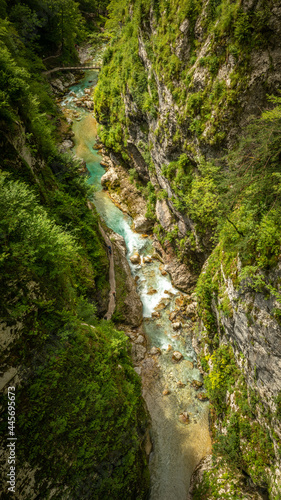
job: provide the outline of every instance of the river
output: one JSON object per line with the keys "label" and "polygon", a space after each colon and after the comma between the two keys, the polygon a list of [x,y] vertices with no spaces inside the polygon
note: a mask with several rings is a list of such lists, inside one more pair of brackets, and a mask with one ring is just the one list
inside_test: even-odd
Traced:
{"label": "river", "polygon": [[[203,381],[200,372],[196,366],[196,355],[192,347],[190,331],[184,323],[178,333],[173,330],[169,315],[182,301],[183,294],[173,287],[169,277],[161,274],[159,261],[153,259],[151,263],[133,265],[129,258],[137,250],[142,257],[153,253],[152,239],[144,237],[132,230],[132,219],[115,206],[101,185],[100,180],[105,171],[100,164],[101,158],[98,152],[93,147],[96,141],[97,131],[97,124],[92,112],[76,106],[75,98],[84,95],[84,89],[92,88],[96,84],[98,76],[96,71],[89,70],[77,85],[71,87],[61,103],[62,108],[67,116],[73,120],[72,129],[74,133],[75,154],[86,162],[89,173],[88,182],[96,187],[93,200],[97,210],[107,226],[124,238],[127,249],[127,258],[133,275],[138,277],[138,291],[143,305],[144,329],[150,349],[154,346],[161,349],[161,355],[149,356],[144,360],[141,372],[144,396],[152,421],[152,430],[153,450],[150,456],[151,487],[150,500],[187,500],[191,474],[198,462],[210,452],[211,445],[208,427],[208,402],[199,400],[195,389],[191,384],[192,380]],[[172,360],[173,351],[179,351],[184,356],[178,363]],[[156,306],[160,313],[160,318],[151,318]],[[152,295],[147,293],[152,288],[158,292]]]}

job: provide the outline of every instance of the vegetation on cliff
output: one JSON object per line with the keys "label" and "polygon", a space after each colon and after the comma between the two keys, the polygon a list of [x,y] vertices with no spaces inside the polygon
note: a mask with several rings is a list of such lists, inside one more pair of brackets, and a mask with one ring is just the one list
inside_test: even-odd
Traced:
{"label": "vegetation on cliff", "polygon": [[[110,323],[101,319],[107,309],[109,286],[106,247],[99,230],[97,213],[86,205],[91,192],[79,170],[81,165],[69,155],[60,153],[57,148],[59,137],[58,125],[64,121],[53,101],[51,89],[40,73],[45,69],[41,56],[58,49],[60,60],[66,63],[76,57],[74,43],[83,36],[83,19],[77,2],[71,1],[0,2],[0,125],[1,139],[0,192],[1,344],[2,350],[1,361],[5,373],[15,374],[9,385],[16,385],[17,486],[16,492],[19,498],[114,498],[141,499],[146,497],[149,483],[146,459],[141,443],[148,421],[141,397],[140,381],[132,366],[127,337]],[[4,395],[1,418],[2,447],[7,450],[7,396]],[[107,2],[84,2],[79,7],[88,10],[97,5],[101,12]],[[4,484],[6,484],[7,462],[5,452],[0,461]]]}
{"label": "vegetation on cliff", "polygon": [[[271,498],[279,498],[280,428],[278,409],[280,405],[280,374],[272,389],[262,359],[263,354],[281,357],[276,345],[280,339],[280,222],[281,209],[280,188],[281,122],[279,57],[280,49],[280,34],[276,19],[280,19],[280,2],[212,1],[187,0],[183,2],[136,0],[129,3],[113,0],[109,6],[110,18],[106,26],[112,40],[104,56],[104,64],[95,93],[95,109],[100,125],[100,136],[103,142],[119,154],[130,169],[130,175],[144,185],[142,192],[151,194],[147,214],[157,221],[154,230],[164,247],[167,241],[172,241],[178,256],[198,277],[197,290],[200,317],[201,363],[207,375],[206,383],[216,416],[216,454],[231,467],[238,468],[258,486],[269,492]],[[174,220],[173,229],[164,227],[156,213],[157,200],[164,200]],[[209,484],[199,498],[217,498],[220,482],[213,487]],[[132,143],[142,157],[145,170],[137,169]],[[270,388],[268,399],[262,402],[265,387]],[[268,372],[276,374],[273,360]],[[247,325],[249,329],[250,346],[247,342]],[[271,331],[277,336],[271,341]],[[265,454],[258,443],[263,443]]]}

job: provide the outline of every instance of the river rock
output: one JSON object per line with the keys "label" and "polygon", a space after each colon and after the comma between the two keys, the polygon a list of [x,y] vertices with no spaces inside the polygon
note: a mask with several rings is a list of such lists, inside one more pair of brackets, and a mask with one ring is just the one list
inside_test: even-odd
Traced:
{"label": "river rock", "polygon": [[203,382],[201,382],[197,380],[193,380],[191,383],[191,386],[195,388],[197,390],[203,386]]}
{"label": "river rock", "polygon": [[101,162],[100,160],[100,165],[104,167],[106,169],[110,168],[110,167],[109,163],[103,160]]}
{"label": "river rock", "polygon": [[139,254],[140,253],[136,252],[130,257],[130,261],[133,262],[131,263],[136,265],[141,263],[141,259]]}
{"label": "river rock", "polygon": [[[163,263],[163,259],[162,258],[157,252],[153,252],[152,256],[151,257],[152,259],[157,260],[162,263]],[[162,268],[160,266],[159,270],[160,268],[160,272],[162,272]],[[165,274],[167,274],[166,271]]]}
{"label": "river rock", "polygon": [[187,385],[183,383],[184,382],[178,381],[176,385],[177,385],[178,388],[183,388]]}
{"label": "river rock", "polygon": [[146,263],[151,263],[152,262],[152,258],[149,256],[144,256],[143,258],[143,262]]}
{"label": "river rock", "polygon": [[153,346],[150,351],[150,355],[161,355],[161,349],[157,347]]}
{"label": "river rock", "polygon": [[143,335],[138,335],[138,336],[135,341],[136,344],[143,344],[145,341],[145,339]]}
{"label": "river rock", "polygon": [[183,357],[183,355],[178,351],[174,351],[172,356],[172,360],[176,362],[179,362]]}
{"label": "river rock", "polygon": [[89,95],[91,94],[91,89],[87,88],[84,89],[84,94]]}
{"label": "river rock", "polygon": [[134,219],[134,228],[136,232],[143,233],[147,232],[151,230],[154,224],[154,223],[152,220],[148,219],[142,215],[140,215]]}
{"label": "river rock", "polygon": [[61,152],[65,152],[70,149],[73,148],[74,144],[71,140],[64,140],[60,146],[59,148]]}
{"label": "river rock", "polygon": [[176,319],[178,311],[172,311],[169,316],[169,320],[172,322]]}
{"label": "river rock", "polygon": [[206,393],[199,393],[198,392],[197,397],[200,401],[207,401],[208,399],[208,397]]}
{"label": "river rock", "polygon": [[163,302],[161,301],[155,308],[156,311],[160,311],[166,308],[168,304],[168,303]]}
{"label": "river rock", "polygon": [[182,412],[179,416],[179,421],[184,424],[189,424],[190,422],[190,418],[187,412]]}
{"label": "river rock", "polygon": [[185,311],[187,316],[188,317],[193,320],[194,319],[196,318],[197,307],[197,303],[195,302],[191,302],[193,303],[188,304]]}
{"label": "river rock", "polygon": [[150,288],[147,292],[147,295],[152,295],[157,293],[157,290],[155,289]]}
{"label": "river rock", "polygon": [[85,107],[86,107],[91,110],[92,108],[93,110],[94,105],[93,101],[85,101],[84,103]]}
{"label": "river rock", "polygon": [[119,180],[118,176],[113,167],[110,167],[106,172],[101,178],[101,185],[107,187],[108,183],[112,188],[115,188],[119,186]]}
{"label": "river rock", "polygon": [[176,323],[172,323],[172,326],[173,330],[177,331],[178,330],[180,329],[182,325],[181,322],[174,322]]}
{"label": "river rock", "polygon": [[[153,313],[152,311],[152,318],[156,318],[156,319],[160,318],[160,313],[158,311],[154,311]],[[148,317],[147,319],[149,319]]]}
{"label": "river rock", "polygon": [[133,343],[135,344],[132,344],[132,355],[133,361],[137,363],[143,360],[145,356],[146,352],[146,348],[144,346],[137,344]]}
{"label": "river rock", "polygon": [[170,394],[170,390],[168,389],[164,389],[162,393],[164,397],[165,396]]}

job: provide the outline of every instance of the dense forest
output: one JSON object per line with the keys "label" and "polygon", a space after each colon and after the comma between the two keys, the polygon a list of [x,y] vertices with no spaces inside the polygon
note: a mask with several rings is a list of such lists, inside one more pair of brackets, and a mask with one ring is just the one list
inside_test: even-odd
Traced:
{"label": "dense forest", "polygon": [[[99,137],[109,153],[127,172],[128,182],[146,202],[146,217],[163,256],[181,263],[184,280],[171,271],[171,279],[193,303],[192,315],[185,311],[185,318],[192,318],[193,339],[210,404],[210,429],[213,445],[212,459],[194,474],[190,498],[201,500],[223,499],[281,499],[281,347],[280,231],[281,203],[281,4],[279,0],[108,0],[0,0],[0,176],[1,358],[4,390],[1,419],[2,450],[1,467],[6,485],[7,418],[8,384],[16,386],[17,416],[17,498],[88,499],[146,499],[149,494],[149,474],[143,440],[150,421],[141,396],[141,382],[133,367],[128,338],[119,328],[118,321],[104,321],[110,289],[107,247],[99,228],[100,218],[93,206],[89,211],[90,190],[77,158],[58,149],[68,125],[56,103],[49,80],[42,73],[57,66],[79,64],[77,46],[107,42],[103,63],[94,95],[94,108],[99,127]],[[112,184],[111,193],[115,189],[121,197],[127,194]],[[0,498],[11,498],[4,490]]]}
{"label": "dense forest", "polygon": [[[1,358],[2,370],[10,381],[8,385],[16,385],[17,485],[15,498],[145,498],[148,486],[146,460],[140,442],[146,428],[147,418],[140,394],[140,381],[132,366],[127,337],[110,323],[101,319],[107,310],[109,287],[108,279],[109,265],[105,244],[99,230],[97,213],[86,206],[91,192],[80,172],[81,164],[70,155],[60,153],[58,147],[65,121],[54,100],[50,85],[41,73],[52,65],[77,63],[78,58],[75,46],[97,33],[105,12],[106,2],[35,0],[23,2],[0,0],[0,98],[1,162],[0,169],[1,199],[0,203],[1,289]],[[1,431],[1,465],[3,485],[1,499],[14,496],[7,489],[7,392],[2,403]]]}

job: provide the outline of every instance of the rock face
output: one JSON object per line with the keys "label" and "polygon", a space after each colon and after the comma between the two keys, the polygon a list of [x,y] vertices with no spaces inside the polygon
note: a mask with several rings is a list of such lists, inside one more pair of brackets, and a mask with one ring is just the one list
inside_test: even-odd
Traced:
{"label": "rock face", "polygon": [[[267,480],[255,476],[255,482],[262,490],[268,483],[272,489],[272,498],[280,496],[281,489],[280,458],[277,451],[281,437],[280,410],[281,380],[281,337],[279,291],[279,285],[281,273],[281,261],[268,273],[259,272],[259,278],[263,283],[263,288],[257,291],[252,279],[242,280],[239,285],[238,280],[229,275],[229,269],[219,258],[216,269],[219,276],[219,287],[212,295],[211,306],[208,313],[213,315],[213,327],[205,326],[202,320],[199,335],[194,340],[194,345],[197,351],[207,360],[212,374],[213,367],[208,342],[212,350],[212,356],[216,358],[216,352],[222,353],[229,349],[233,350],[237,382],[233,386],[232,391],[225,393],[225,404],[232,415],[242,413],[244,421],[248,418],[243,412],[243,405],[239,399],[243,385],[245,403],[251,402],[252,419],[256,424],[251,423],[254,435],[255,425],[269,435],[269,451],[271,458],[271,472],[269,472],[267,461],[263,462],[262,469],[267,475]],[[213,423],[222,434],[228,433],[227,426],[219,419]],[[250,444],[245,445],[240,438],[241,453],[246,454]],[[248,462],[249,475],[255,475],[252,463]],[[214,348],[213,335],[217,331],[218,345]],[[200,393],[196,396],[201,400],[207,397],[205,393]],[[208,270],[209,260],[203,270],[203,277]],[[269,288],[277,290],[271,294],[264,292]],[[236,273],[239,274],[240,265],[238,257]],[[254,446],[258,448],[258,437]],[[260,498],[251,495],[248,498]],[[221,372],[226,369],[226,364]]]}
{"label": "rock face", "polygon": [[[115,154],[107,152],[103,145],[98,145],[98,148],[103,157],[103,163],[107,169],[106,173],[102,176],[101,181],[102,186],[109,191],[111,199],[120,207],[122,211],[129,214],[134,218],[135,228],[137,232],[145,232],[149,230],[153,227],[153,221],[149,220],[145,215],[147,210],[145,201],[138,190],[134,182],[130,180],[127,170],[123,167]],[[139,222],[135,222],[138,218]]]}
{"label": "rock face", "polygon": [[207,486],[205,492],[209,500],[215,500],[216,496],[212,493],[215,491],[219,491],[221,498],[231,498],[229,495],[231,491],[235,491],[235,493],[238,497],[244,500],[265,500],[264,492],[259,491],[259,489],[252,486],[252,487],[247,484],[243,475],[240,471],[237,471],[234,478],[230,469],[227,465],[220,467],[216,474],[212,470],[212,455],[208,455],[202,459],[195,469],[192,475],[189,492],[187,500],[193,500],[200,490],[200,488],[204,482],[204,475],[209,474],[209,481],[213,486],[213,488]]}
{"label": "rock face", "polygon": [[[112,240],[114,255],[115,276],[116,284],[116,299],[117,303],[116,310],[116,316],[122,323],[131,325],[132,326],[139,326],[142,320],[142,303],[136,289],[136,283],[133,277],[127,260],[125,256],[124,247],[120,240],[119,235],[117,238],[117,242],[114,242],[114,236]],[[139,352],[142,350],[137,348]]]}
{"label": "rock face", "polygon": [[[179,241],[185,238],[185,244],[181,246],[181,269],[175,269],[173,265],[168,270],[176,286],[187,292],[194,284],[194,280],[212,248],[212,229],[206,225],[203,231],[198,226],[188,200],[184,208],[184,199],[191,183],[180,186],[179,166],[169,173],[170,166],[186,154],[188,164],[183,167],[183,174],[189,169],[196,177],[200,169],[200,157],[210,161],[224,155],[225,149],[232,146],[251,115],[259,115],[261,109],[267,105],[267,94],[274,94],[281,85],[281,39],[280,35],[281,15],[280,1],[272,2],[268,10],[264,1],[242,1],[237,22],[243,24],[247,37],[247,30],[241,18],[250,22],[251,39],[267,38],[248,50],[246,55],[237,41],[239,47],[235,52],[232,43],[237,35],[227,31],[221,35],[205,28],[213,23],[211,2],[207,1],[200,4],[193,20],[179,7],[176,15],[182,17],[179,23],[169,18],[169,7],[164,14],[165,22],[172,24],[174,34],[166,45],[168,64],[156,63],[150,52],[158,49],[156,60],[162,50],[161,44],[157,48],[157,41],[162,35],[157,7],[151,2],[149,13],[136,21],[134,6],[130,8],[129,18],[138,23],[138,52],[143,78],[147,83],[147,90],[139,89],[137,79],[122,92],[123,101],[120,105],[120,118],[125,114],[126,124],[122,127],[126,143],[120,139],[121,147],[126,149],[128,167],[135,170],[144,185],[150,182],[156,193],[153,210],[162,236],[174,230],[177,235],[172,244],[179,249]],[[106,128],[111,129],[110,118],[104,118],[106,109],[110,116],[110,105],[103,102],[100,120]],[[152,102],[150,106],[142,106],[136,95],[150,96]],[[236,23],[229,28],[235,30]],[[204,111],[208,103],[210,109]],[[208,98],[212,94],[211,103]]]}
{"label": "rock face", "polygon": [[[281,328],[278,322],[274,316],[276,310],[279,310],[279,302],[272,296],[266,299],[263,293],[255,293],[248,288],[244,291],[235,289],[230,278],[225,280],[226,292],[230,302],[229,307],[232,313],[226,315],[223,310],[218,310],[219,304],[214,305],[214,309],[221,327],[224,328],[226,338],[230,341],[238,357],[241,352],[244,360],[243,363],[244,371],[247,375],[249,383],[257,388],[263,401],[267,401],[271,408],[271,410],[275,410],[274,400],[281,390]],[[274,277],[275,280],[281,273],[279,268]],[[279,431],[281,436],[281,426]]]}
{"label": "rock face", "polygon": [[101,178],[101,184],[102,186],[106,186],[110,185],[111,188],[115,188],[119,186],[120,184],[119,178],[117,173],[114,167],[110,167]]}
{"label": "rock face", "polygon": [[160,200],[158,199],[156,203],[155,212],[156,212],[156,216],[161,225],[164,229],[168,231],[171,230],[174,223],[174,219],[169,208],[167,203],[164,199]]}

